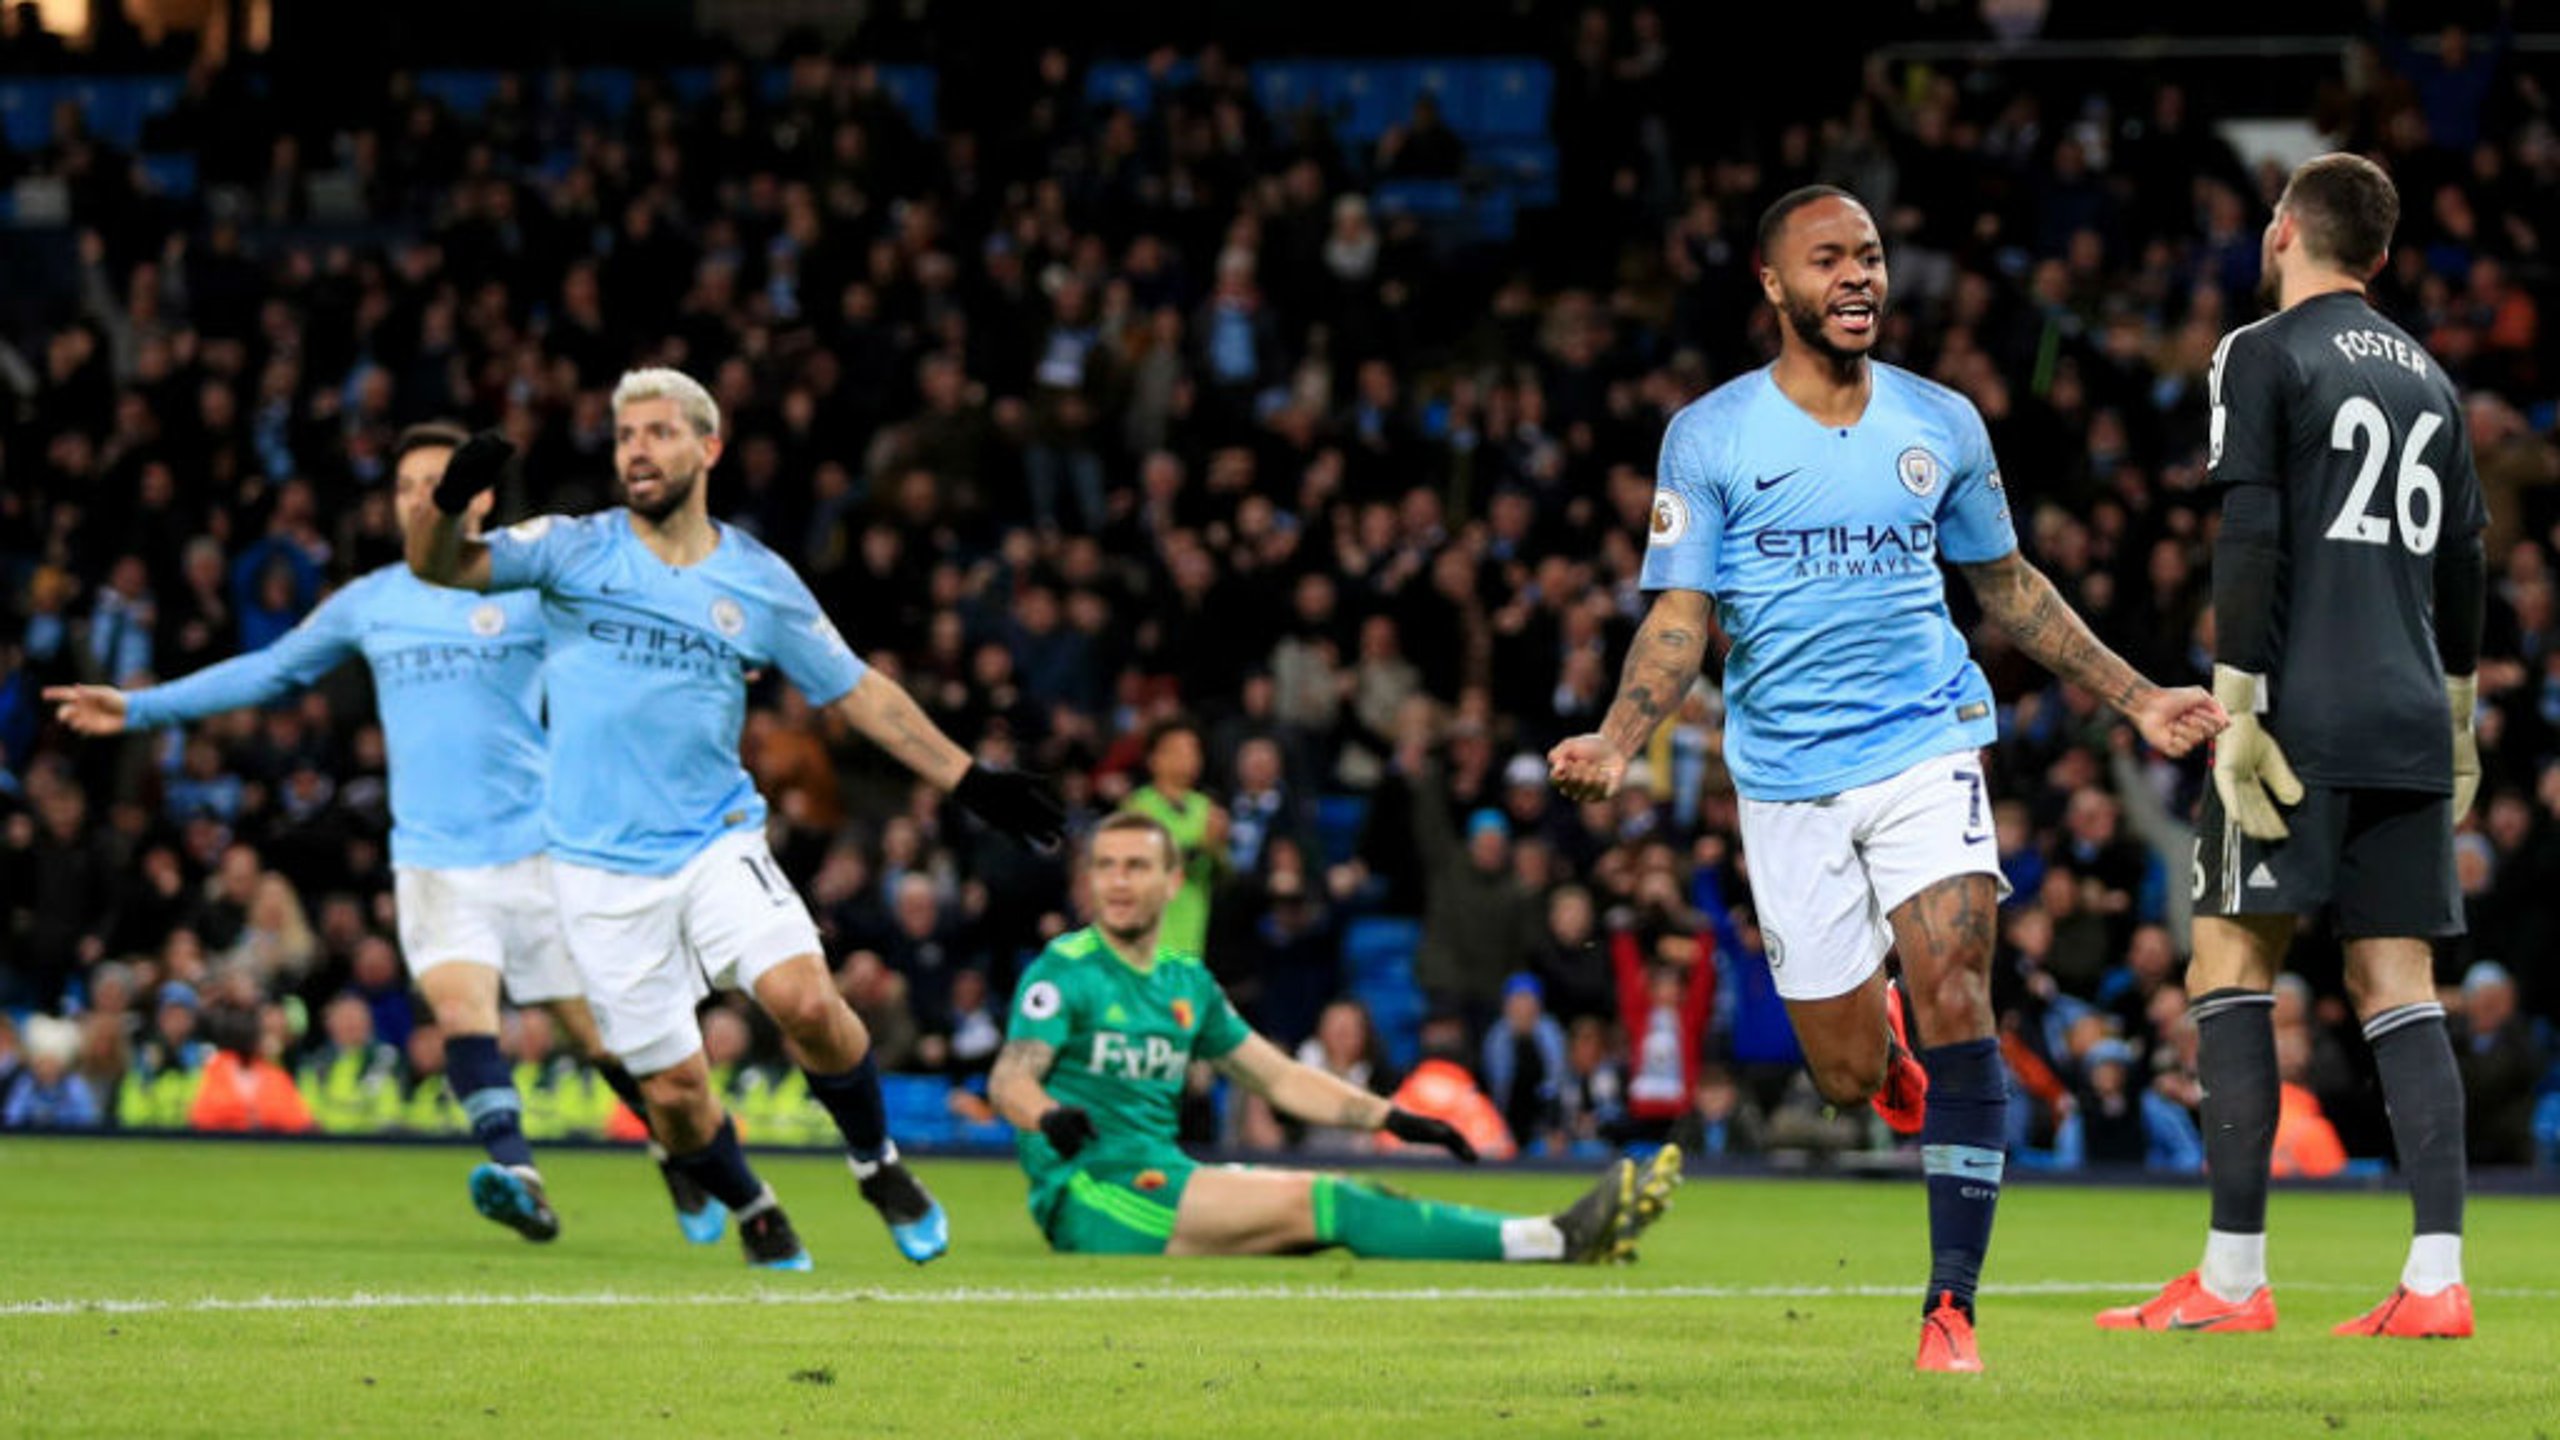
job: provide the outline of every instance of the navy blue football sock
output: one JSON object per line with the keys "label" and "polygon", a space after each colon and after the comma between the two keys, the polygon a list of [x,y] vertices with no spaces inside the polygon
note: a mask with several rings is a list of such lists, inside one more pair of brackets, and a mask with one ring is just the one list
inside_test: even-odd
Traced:
{"label": "navy blue football sock", "polygon": [[596,1072],[618,1098],[649,1132],[654,1141],[655,1131],[646,1099],[638,1080],[616,1060],[607,1059],[595,1063]]}
{"label": "navy blue football sock", "polygon": [[1934,1308],[1943,1293],[1969,1317],[1991,1234],[2005,1166],[2004,1143],[2009,1087],[1997,1040],[1986,1038],[1922,1050],[1919,1055],[1930,1081],[1922,1139],[1929,1203],[1933,1267],[1922,1313]]}
{"label": "navy blue football sock", "polygon": [[473,1133],[496,1164],[509,1167],[534,1165],[531,1148],[521,1129],[521,1100],[513,1084],[512,1071],[499,1051],[495,1035],[454,1035],[446,1039],[446,1082],[471,1123]]}
{"label": "navy blue football sock", "polygon": [[829,1112],[857,1165],[874,1165],[886,1158],[890,1149],[878,1070],[869,1052],[853,1069],[830,1076],[803,1069],[812,1096]]}
{"label": "navy blue football sock", "polygon": [[685,1154],[671,1154],[665,1162],[670,1168],[684,1174],[743,1220],[757,1207],[764,1194],[764,1185],[748,1166],[732,1119],[724,1114],[720,1128],[710,1143],[701,1149]]}

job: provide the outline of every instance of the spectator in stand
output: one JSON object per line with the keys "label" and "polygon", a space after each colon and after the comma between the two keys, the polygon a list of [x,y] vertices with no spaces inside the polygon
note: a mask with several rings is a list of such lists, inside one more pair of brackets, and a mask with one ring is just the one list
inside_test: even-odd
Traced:
{"label": "spectator in stand", "polygon": [[1510,977],[1504,988],[1501,1018],[1484,1036],[1480,1073],[1486,1093],[1503,1116],[1509,1131],[1523,1151],[1552,1154],[1561,1140],[1561,1092],[1567,1076],[1564,1030],[1544,1008],[1543,988],[1536,976],[1524,972]]}
{"label": "spectator in stand", "polygon": [[2454,1045],[2465,1086],[2469,1153],[2475,1164],[2524,1165],[2533,1163],[2532,1112],[2547,1069],[2546,1059],[2518,1007],[2515,983],[2503,964],[2486,960],[2474,963],[2464,975]]}
{"label": "spectator in stand", "polygon": [[106,1123],[100,1100],[87,1079],[74,1068],[80,1044],[80,1028],[71,1021],[39,1015],[29,1021],[25,1040],[26,1067],[13,1086],[0,1085],[0,1130],[94,1130]]}
{"label": "spectator in stand", "polygon": [[[1518,1149],[1498,1107],[1486,1096],[1464,1062],[1470,1029],[1461,1017],[1438,1014],[1425,1022],[1421,1035],[1422,1059],[1390,1096],[1395,1107],[1450,1124],[1463,1134],[1482,1159],[1498,1161],[1514,1158]],[[1402,1148],[1401,1142],[1381,1133],[1372,1138],[1376,1150],[1391,1153]]]}
{"label": "spectator in stand", "polygon": [[1159,723],[1148,735],[1144,752],[1148,783],[1129,796],[1128,807],[1163,821],[1183,852],[1184,882],[1166,912],[1161,944],[1169,950],[1197,956],[1205,953],[1212,895],[1219,876],[1225,872],[1230,822],[1226,810],[1198,789],[1206,759],[1198,726],[1185,717]]}
{"label": "spectator in stand", "polygon": [[311,1111],[279,1059],[281,1053],[261,1009],[234,1001],[208,1011],[205,1031],[215,1050],[207,1063],[189,1113],[188,1126],[196,1131],[306,1133],[316,1127]]}
{"label": "spectator in stand", "polygon": [[1538,939],[1538,900],[1512,874],[1509,824],[1499,809],[1475,809],[1460,836],[1444,764],[1411,750],[1404,770],[1413,783],[1411,824],[1414,848],[1423,868],[1424,933],[1413,971],[1428,1001],[1463,1022],[1471,1036],[1484,1034],[1499,1006],[1506,977],[1527,967]]}

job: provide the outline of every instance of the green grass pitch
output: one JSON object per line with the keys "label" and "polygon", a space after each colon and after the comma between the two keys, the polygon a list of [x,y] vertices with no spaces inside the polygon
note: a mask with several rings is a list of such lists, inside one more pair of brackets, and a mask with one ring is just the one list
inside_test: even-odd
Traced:
{"label": "green grass pitch", "polygon": [[[2326,1332],[2388,1291],[2404,1248],[2406,1204],[2397,1194],[2278,1193],[2272,1219],[2282,1329],[2268,1337],[2107,1335],[2089,1317],[2189,1267],[2201,1241],[2200,1192],[2010,1185],[1983,1300],[1983,1377],[1911,1374],[1926,1231],[1917,1183],[1692,1179],[1634,1267],[1612,1270],[1354,1262],[1338,1256],[1266,1261],[1097,1260],[1050,1256],[1023,1212],[1018,1175],[991,1162],[920,1161],[954,1218],[954,1253],[928,1270],[905,1266],[837,1163],[795,1155],[762,1158],[818,1261],[806,1277],[747,1272],[733,1247],[684,1246],[650,1167],[635,1154],[555,1153],[545,1168],[567,1229],[556,1245],[531,1247],[469,1211],[466,1150],[0,1141],[0,1435],[1091,1436],[1985,1436],[2560,1436],[2560,1202],[2490,1197],[2473,1203],[2469,1259],[2482,1335],[2469,1343],[2349,1342]],[[1521,1211],[1552,1210],[1577,1189],[1567,1177],[1439,1172],[1394,1177],[1420,1194]]]}

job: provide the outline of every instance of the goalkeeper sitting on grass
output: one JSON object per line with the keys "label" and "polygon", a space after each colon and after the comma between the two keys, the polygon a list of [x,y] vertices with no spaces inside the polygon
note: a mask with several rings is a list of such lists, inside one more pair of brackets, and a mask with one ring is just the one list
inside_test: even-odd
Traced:
{"label": "goalkeeper sitting on grass", "polygon": [[1474,1161],[1473,1149],[1458,1131],[1292,1060],[1244,1023],[1198,958],[1159,948],[1159,923],[1182,875],[1177,845],[1159,820],[1124,812],[1098,826],[1085,861],[1096,925],[1056,939],[1024,974],[1014,1001],[1007,1042],[991,1075],[990,1098],[1016,1129],[1032,1214],[1055,1250],[1086,1253],[1204,1255],[1296,1254],[1340,1246],[1359,1256],[1441,1260],[1614,1262],[1633,1259],[1638,1234],[1662,1214],[1680,1177],[1678,1150],[1667,1145],[1645,1166],[1619,1159],[1586,1195],[1553,1217],[1518,1217],[1408,1198],[1347,1177],[1293,1170],[1200,1166],[1175,1146],[1177,1107],[1188,1066],[1197,1056],[1283,1112],[1311,1123],[1379,1131]]}

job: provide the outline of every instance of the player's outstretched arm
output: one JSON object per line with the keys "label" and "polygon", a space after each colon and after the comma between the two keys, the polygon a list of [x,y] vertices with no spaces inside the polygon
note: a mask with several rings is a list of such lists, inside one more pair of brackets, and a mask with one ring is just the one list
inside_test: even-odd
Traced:
{"label": "player's outstretched arm", "polygon": [[1619,690],[1598,732],[1570,738],[1557,744],[1548,756],[1553,783],[1566,797],[1579,801],[1612,797],[1622,783],[1627,764],[1646,746],[1659,724],[1677,710],[1701,671],[1713,612],[1713,598],[1701,591],[1671,589],[1658,592],[1624,662]]}
{"label": "player's outstretched arm", "polygon": [[1215,1068],[1235,1082],[1263,1097],[1274,1109],[1307,1123],[1342,1128],[1387,1132],[1408,1143],[1437,1145],[1471,1164],[1478,1156],[1464,1136],[1444,1122],[1398,1109],[1385,1098],[1351,1085],[1342,1079],[1292,1059],[1257,1032],[1213,1062]]}
{"label": "player's outstretched arm", "polygon": [[464,535],[464,518],[474,499],[495,487],[516,449],[493,429],[475,435],[453,453],[434,493],[434,504],[415,516],[405,535],[405,557],[413,573],[427,582],[448,587],[487,591],[493,582],[488,545]]}
{"label": "player's outstretched arm", "polygon": [[1053,847],[1063,838],[1064,808],[1043,782],[1032,775],[978,763],[936,725],[902,686],[877,670],[866,670],[850,691],[834,703],[836,712],[852,727],[996,829],[1034,846]]}
{"label": "player's outstretched arm", "polygon": [[2222,731],[2229,717],[2212,695],[2198,687],[2161,688],[2146,679],[2096,637],[2043,574],[2014,549],[1997,560],[1961,566],[1987,617],[2002,626],[2027,654],[2061,678],[2099,696],[2134,723],[2147,742],[2168,755],[2180,756]]}
{"label": "player's outstretched arm", "polygon": [[1089,1115],[1080,1108],[1061,1105],[1046,1090],[1044,1080],[1055,1060],[1055,1047],[1044,1041],[1017,1038],[1003,1045],[989,1075],[988,1099],[1004,1119],[1019,1130],[1040,1132],[1062,1158],[1071,1158],[1099,1133]]}
{"label": "player's outstretched arm", "polygon": [[101,737],[189,722],[232,710],[270,704],[306,688],[359,651],[343,590],[323,603],[298,625],[266,647],[218,663],[171,682],[129,691],[98,685],[49,686],[42,698],[56,706],[57,719],[78,735]]}

